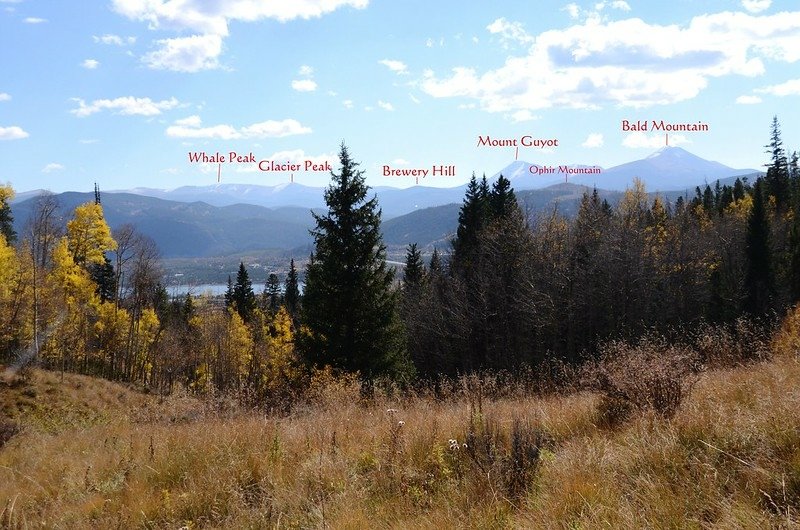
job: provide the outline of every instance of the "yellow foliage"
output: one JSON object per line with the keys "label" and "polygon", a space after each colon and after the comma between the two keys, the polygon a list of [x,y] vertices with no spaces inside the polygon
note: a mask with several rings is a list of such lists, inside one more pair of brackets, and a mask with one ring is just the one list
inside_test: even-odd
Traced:
{"label": "yellow foliage", "polygon": [[95,286],[87,272],[76,263],[70,250],[67,238],[62,237],[53,252],[53,268],[51,274],[53,278],[63,291],[64,300],[69,308],[81,304],[88,304],[96,308],[100,301],[95,293]]}
{"label": "yellow foliage", "polygon": [[117,249],[117,245],[111,235],[111,231],[104,218],[102,207],[98,204],[90,202],[76,207],[73,219],[67,223],[67,231],[70,251],[75,262],[81,265],[93,263],[100,264],[104,263],[104,252]]}
{"label": "yellow foliage", "polygon": [[800,305],[796,305],[791,311],[789,311],[783,321],[780,329],[773,340],[772,349],[776,355],[796,356],[800,355]]}
{"label": "yellow foliage", "polygon": [[228,352],[237,376],[241,379],[245,379],[252,357],[253,341],[249,330],[242,319],[236,311],[230,310],[228,324],[226,340]]}
{"label": "yellow foliage", "polygon": [[[5,239],[0,233],[0,347],[21,333],[19,320],[21,303],[26,297],[21,295],[21,289],[25,290],[29,283],[28,278],[20,278],[21,265],[14,248],[7,244]],[[0,194],[3,189],[0,185]]]}
{"label": "yellow foliage", "polygon": [[292,387],[298,384],[303,374],[300,364],[295,352],[291,317],[284,306],[273,317],[266,335],[267,360],[263,375],[264,384],[267,389],[274,392],[282,389],[287,386]]}
{"label": "yellow foliage", "polygon": [[752,195],[747,194],[743,198],[733,202],[727,206],[725,212],[727,215],[731,215],[741,220],[746,220],[750,213],[753,203]]}
{"label": "yellow foliage", "polygon": [[152,369],[152,364],[149,357],[150,348],[157,338],[160,324],[157,316],[154,310],[149,308],[143,310],[141,315],[137,324],[137,338],[136,342],[137,346],[136,359],[137,363],[142,369],[146,379],[149,379]]}
{"label": "yellow foliage", "polygon": [[107,355],[122,351],[125,346],[129,317],[128,313],[125,309],[117,308],[114,303],[104,302],[98,306],[98,319],[94,326],[95,336],[98,341],[101,355]]}

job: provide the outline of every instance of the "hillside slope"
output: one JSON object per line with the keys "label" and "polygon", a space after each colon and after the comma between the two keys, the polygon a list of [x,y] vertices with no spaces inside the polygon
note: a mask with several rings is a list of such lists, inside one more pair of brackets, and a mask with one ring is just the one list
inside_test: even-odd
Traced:
{"label": "hillside slope", "polygon": [[[521,396],[483,400],[477,432],[468,396],[440,402],[422,396],[401,401],[383,397],[368,405],[359,405],[357,388],[341,384],[325,387],[323,401],[283,419],[243,412],[234,417],[211,414],[181,415],[182,421],[147,420],[134,414],[142,401],[154,402],[111,383],[99,384],[114,403],[104,420],[62,423],[53,429],[27,415],[19,416],[21,431],[0,450],[0,523],[10,528],[41,525],[60,528],[119,527],[306,527],[365,528],[378,526],[410,528],[606,528],[795,528],[800,520],[800,362],[794,354],[773,361],[704,374],[675,417],[668,421],[645,415],[612,430],[598,422],[597,398],[587,392],[543,399]],[[536,441],[538,463],[526,480],[526,494],[511,496],[493,464],[467,446],[494,440],[504,448],[514,436]],[[36,373],[32,401],[47,400],[48,388],[66,386],[71,402],[95,402],[98,388],[93,380],[69,375],[62,384],[55,373]],[[510,450],[497,456],[511,471],[527,457]]]}

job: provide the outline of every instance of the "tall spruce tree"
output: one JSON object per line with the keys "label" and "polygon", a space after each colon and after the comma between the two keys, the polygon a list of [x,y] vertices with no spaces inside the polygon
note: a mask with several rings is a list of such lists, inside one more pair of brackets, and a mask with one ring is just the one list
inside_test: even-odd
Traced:
{"label": "tall spruce tree", "polygon": [[763,189],[765,185],[763,179],[758,179],[753,188],[753,205],[748,219],[746,239],[746,252],[747,264],[745,280],[745,310],[754,315],[762,315],[771,308],[775,287],[774,272],[772,262],[770,228],[765,204],[766,200],[765,196],[767,192]]}
{"label": "tall spruce tree", "polygon": [[116,283],[116,275],[112,264],[108,256],[104,254],[103,259],[103,263],[93,263],[89,265],[88,270],[91,278],[97,286],[96,290],[101,302],[114,301],[116,297],[117,286]]}
{"label": "tall spruce tree", "polygon": [[285,281],[284,296],[284,303],[290,315],[295,322],[298,316],[300,301],[299,283],[297,271],[295,266],[294,259],[291,259],[290,268]]}
{"label": "tall spruce tree", "polygon": [[468,184],[464,199],[458,217],[458,226],[453,244],[453,250],[452,265],[455,270],[462,272],[469,269],[474,259],[474,255],[477,251],[478,246],[479,234],[487,224],[489,207],[489,188],[485,177],[479,182],[474,173]]}
{"label": "tall spruce tree", "polygon": [[781,131],[777,116],[774,116],[771,126],[770,143],[765,146],[766,152],[770,155],[771,159],[765,180],[766,188],[766,192],[770,195],[775,197],[775,202],[779,209],[787,205],[790,198],[790,183],[789,166],[781,137]]}
{"label": "tall spruce tree", "polygon": [[501,174],[492,186],[488,201],[490,210],[490,214],[492,221],[503,219],[508,217],[519,208],[514,191],[509,180]]}
{"label": "tall spruce tree", "polygon": [[340,171],[331,173],[333,181],[324,194],[328,210],[325,215],[314,214],[316,228],[311,231],[315,241],[315,248],[307,268],[302,310],[303,329],[299,338],[300,348],[309,361],[318,367],[327,365],[350,372],[358,372],[367,383],[381,376],[400,377],[410,371],[398,308],[397,293],[393,290],[394,274],[385,263],[386,252],[380,230],[381,213],[375,197],[368,199],[369,188],[365,183],[364,173],[352,158],[346,146],[342,143],[339,154]]}
{"label": "tall spruce tree", "polygon": [[266,281],[263,296],[263,303],[264,309],[275,313],[279,308],[281,304],[280,283],[277,274],[273,273],[270,273]]}
{"label": "tall spruce tree", "polygon": [[406,259],[403,279],[403,283],[406,290],[412,289],[421,285],[425,278],[426,273],[424,264],[421,253],[417,248],[417,244],[413,243],[408,246],[406,253]]}
{"label": "tall spruce tree", "polygon": [[234,308],[245,322],[249,322],[256,305],[256,297],[252,288],[252,284],[246,268],[241,261],[237,276],[236,282],[233,286],[232,299],[232,304]]}

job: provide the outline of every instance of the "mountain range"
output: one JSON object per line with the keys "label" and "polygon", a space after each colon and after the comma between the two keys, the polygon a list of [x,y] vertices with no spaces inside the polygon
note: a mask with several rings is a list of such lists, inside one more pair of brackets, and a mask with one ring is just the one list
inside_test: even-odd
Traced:
{"label": "mountain range", "polygon": [[[644,180],[649,191],[685,191],[703,183],[734,176],[756,173],[756,169],[734,169],[717,162],[705,160],[679,147],[664,147],[645,158],[605,169],[598,174],[576,174],[567,176],[557,171],[548,175],[531,174],[531,167],[549,167],[545,165],[516,160],[490,177],[492,181],[502,174],[509,178],[517,191],[539,189],[564,182],[614,191],[623,191],[631,185],[634,177]],[[298,183],[288,183],[272,186],[221,183],[207,186],[184,186],[172,189],[136,188],[120,192],[181,202],[201,201],[213,206],[227,206],[243,203],[273,208],[287,206],[310,208],[324,208],[323,188],[306,186]],[[385,220],[429,207],[461,202],[466,185],[449,188],[415,186],[407,188],[374,187]],[[569,165],[571,169],[596,166]]]}
{"label": "mountain range", "polygon": [[[267,249],[293,250],[306,255],[312,239],[308,231],[314,225],[310,209],[324,209],[323,189],[291,183],[277,186],[222,184],[210,186],[186,186],[168,190],[141,188],[101,193],[106,218],[112,228],[128,222],[155,240],[165,257],[195,257],[220,256]],[[660,191],[669,197],[687,193],[693,195],[695,186],[741,175],[755,176],[756,170],[730,168],[719,163],[705,160],[677,147],[666,147],[643,159],[613,167],[596,174],[569,175],[565,182],[564,174],[534,175],[529,168],[539,165],[517,160],[492,176],[492,182],[501,174],[510,179],[522,206],[531,215],[556,209],[569,216],[576,213],[582,194],[597,186],[603,198],[614,204],[636,176],[642,179],[650,191]],[[467,186],[450,188],[418,186],[403,189],[380,187],[373,188],[383,212],[383,232],[386,245],[403,246],[415,241],[422,246],[444,245],[457,226],[457,214]],[[12,203],[16,230],[21,233],[35,205],[39,190],[20,193]],[[94,198],[92,193],[67,192],[57,195],[61,215],[68,218],[75,206]]]}

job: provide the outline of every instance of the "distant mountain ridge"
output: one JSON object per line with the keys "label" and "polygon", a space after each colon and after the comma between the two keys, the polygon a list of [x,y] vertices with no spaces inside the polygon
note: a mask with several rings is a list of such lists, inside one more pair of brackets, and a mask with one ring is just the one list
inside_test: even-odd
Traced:
{"label": "distant mountain ridge", "polygon": [[[125,192],[102,192],[102,199],[106,217],[112,228],[128,222],[155,240],[165,257],[199,257],[231,255],[256,250],[276,249],[306,253],[312,241],[309,230],[314,224],[310,209],[324,209],[323,189],[292,183],[270,186],[226,184],[207,186],[186,186],[169,190],[139,188]],[[754,170],[738,170],[700,158],[680,148],[664,148],[643,159],[611,168],[595,175],[571,175],[565,184],[563,174],[533,175],[528,162],[516,161],[491,177],[494,181],[501,173],[510,179],[521,205],[530,214],[551,213],[556,207],[562,215],[570,216],[576,214],[582,194],[596,187],[603,198],[614,204],[636,176],[645,181],[648,191],[660,190],[670,201],[687,192],[692,197],[695,188],[717,180],[730,181],[736,176],[747,174],[751,179],[759,174]],[[466,185],[452,188],[436,188],[419,186],[403,189],[374,187],[382,211],[384,240],[388,245],[401,246],[415,241],[423,247],[431,245],[442,246],[455,231],[459,206],[463,199]],[[12,203],[16,229],[20,234],[35,205],[36,192],[23,192]],[[77,205],[95,199],[92,193],[67,192],[57,195],[60,205],[60,213],[66,220]],[[678,177],[668,179],[667,173]]]}
{"label": "distant mountain ridge", "polygon": [[[513,162],[490,177],[493,182],[501,173],[507,177],[517,191],[545,188],[559,183],[568,183],[614,191],[623,191],[631,185],[635,177],[639,177],[650,191],[669,191],[682,190],[729,177],[757,173],[756,169],[734,169],[717,162],[705,160],[679,147],[664,147],[644,158],[602,170],[597,174],[565,174],[558,171],[559,167],[520,161]],[[181,202],[194,202],[201,201],[213,206],[228,206],[241,203],[258,205],[269,208],[286,207],[321,208],[325,207],[323,195],[325,188],[307,186],[297,183],[285,183],[273,186],[222,183],[205,186],[184,186],[172,189],[137,188],[121,192]],[[425,208],[460,202],[467,186],[461,185],[450,188],[416,186],[405,188],[377,187],[373,189],[377,196],[385,219],[393,218]],[[554,168],[555,172],[547,174],[535,174],[530,171],[533,166]],[[579,164],[563,166],[574,169],[599,167]]]}
{"label": "distant mountain ridge", "polygon": [[[634,178],[639,178],[644,182],[648,191],[679,191],[721,179],[758,173],[757,169],[740,169],[732,168],[718,162],[709,161],[697,156],[682,148],[665,146],[644,158],[602,170],[597,174],[568,174],[558,171],[558,166],[549,166],[545,164],[533,164],[522,161],[514,161],[492,177],[497,178],[501,173],[509,179],[516,190],[539,189],[564,182],[616,191],[622,191],[631,186]],[[553,167],[557,170],[553,174],[537,174],[531,171],[531,166],[546,167]],[[565,167],[575,169],[597,167],[584,165],[569,165]]]}

